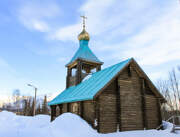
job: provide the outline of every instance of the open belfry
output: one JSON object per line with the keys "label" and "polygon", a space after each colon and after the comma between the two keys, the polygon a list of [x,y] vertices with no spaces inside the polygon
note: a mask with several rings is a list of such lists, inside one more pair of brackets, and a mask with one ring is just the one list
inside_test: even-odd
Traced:
{"label": "open belfry", "polygon": [[66,66],[67,70],[66,85],[66,89],[51,101],[48,103],[51,108],[51,122],[60,115],[67,112],[74,113],[78,115],[89,123],[96,130],[101,133],[110,133],[120,131],[137,130],[150,129],[154,129],[158,127],[162,122],[161,113],[161,106],[165,101],[164,97],[160,93],[148,77],[133,58],[128,59],[116,64],[101,70],[101,67],[104,63],[98,59],[91,50],[88,45],[90,38],[88,33],[85,28],[85,21],[86,17],[82,15],[83,21],[83,28],[82,32],[78,36],[79,44],[79,48],[68,64]]}

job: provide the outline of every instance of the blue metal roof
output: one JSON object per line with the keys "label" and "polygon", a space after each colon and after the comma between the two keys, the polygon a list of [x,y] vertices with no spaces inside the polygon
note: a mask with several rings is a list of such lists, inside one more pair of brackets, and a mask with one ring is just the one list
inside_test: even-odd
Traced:
{"label": "blue metal roof", "polygon": [[80,47],[79,48],[71,60],[67,65],[72,63],[73,62],[78,59],[82,59],[93,62],[102,63],[94,54],[88,46],[88,42],[90,41],[86,40],[80,40]]}
{"label": "blue metal roof", "polygon": [[129,63],[131,59],[127,59],[129,60],[126,60],[117,64],[102,70],[95,73],[88,79],[75,86],[73,86],[65,90],[56,97],[51,101],[47,104],[49,105],[53,105],[65,103],[72,102],[87,100],[92,100],[95,95],[111,80],[115,75]]}

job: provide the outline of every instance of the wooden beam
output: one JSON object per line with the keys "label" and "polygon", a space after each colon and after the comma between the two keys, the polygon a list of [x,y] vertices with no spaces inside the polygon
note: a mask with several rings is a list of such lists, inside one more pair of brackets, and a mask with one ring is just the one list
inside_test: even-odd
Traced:
{"label": "wooden beam", "polygon": [[51,122],[55,119],[56,115],[56,105],[49,106],[51,107]]}
{"label": "wooden beam", "polygon": [[53,120],[53,106],[50,106],[51,110],[51,123]]}
{"label": "wooden beam", "polygon": [[66,65],[66,67],[71,68],[75,67],[77,65],[77,61],[80,60],[84,63],[94,66],[101,65],[104,63],[102,62],[95,62],[87,60],[80,58],[78,58],[78,59],[73,62],[73,63]]}
{"label": "wooden beam", "polygon": [[129,64],[128,69],[128,76],[131,77],[132,76],[131,71],[131,66]]}
{"label": "wooden beam", "polygon": [[83,119],[84,109],[84,104],[82,100],[80,103],[80,115]]}
{"label": "wooden beam", "polygon": [[71,104],[67,103],[67,112],[70,112],[70,105]]}
{"label": "wooden beam", "polygon": [[96,68],[96,72],[100,71],[101,69],[101,65],[98,65]]}
{"label": "wooden beam", "polygon": [[120,99],[120,86],[118,80],[118,76],[115,82],[117,83],[115,84],[116,88],[115,86],[116,92],[116,104],[117,118],[117,126],[119,129],[120,132],[121,130],[121,112]]}
{"label": "wooden beam", "polygon": [[158,108],[157,112],[158,110],[158,115],[159,125],[163,124],[162,123],[162,120],[161,107],[159,98],[157,98],[157,110]]}
{"label": "wooden beam", "polygon": [[95,101],[95,119],[97,123],[96,128],[94,124],[94,126],[97,130],[98,133],[100,133],[100,108],[99,101],[99,97],[98,97],[94,99]]}
{"label": "wooden beam", "polygon": [[74,68],[77,64],[77,60],[67,66],[69,68]]}
{"label": "wooden beam", "polygon": [[79,60],[77,61],[77,65],[76,78],[76,85],[80,83],[82,79],[81,72],[82,74],[82,64],[81,60]]}
{"label": "wooden beam", "polygon": [[62,106],[63,108],[62,104],[60,104],[58,105],[60,112],[59,112],[61,116],[62,113]]}
{"label": "wooden beam", "polygon": [[72,75],[72,69],[70,68],[68,68],[67,71],[66,84],[66,90],[70,85],[70,78]]}
{"label": "wooden beam", "polygon": [[144,78],[140,78],[141,92],[141,97],[142,111],[143,127],[146,128],[148,128],[147,120],[146,109],[145,93],[145,82]]}

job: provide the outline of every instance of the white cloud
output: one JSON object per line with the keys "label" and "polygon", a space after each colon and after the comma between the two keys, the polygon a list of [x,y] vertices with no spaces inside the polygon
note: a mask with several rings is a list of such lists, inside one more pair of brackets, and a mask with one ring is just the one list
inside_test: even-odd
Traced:
{"label": "white cloud", "polygon": [[80,24],[80,23],[78,24],[74,24],[76,25],[69,26],[62,28],[61,28],[56,31],[49,34],[49,38],[52,39],[64,41],[72,41],[77,42],[77,36],[79,32]]}
{"label": "white cloud", "polygon": [[[157,4],[155,0],[150,1],[148,0],[142,0],[140,3],[135,0],[122,0],[121,2],[116,0],[99,0],[95,2],[91,0],[87,0],[78,10],[81,16],[85,14],[88,18],[87,23],[87,30],[90,34],[90,36],[96,40],[92,45],[96,47],[96,51],[102,54],[103,58],[108,61],[113,59],[118,60],[124,58],[131,57],[135,57],[141,65],[157,65],[167,63],[167,62],[180,60],[180,41],[179,37],[180,31],[180,14],[176,14],[180,12],[179,5],[173,3],[165,5]],[[24,25],[28,28],[37,30],[43,32],[47,32],[48,37],[52,40],[69,41],[78,42],[77,36],[80,32],[82,27],[82,23],[78,14],[75,22],[71,22],[71,25],[60,26],[52,30],[50,25],[46,19],[56,16],[60,11],[57,5],[52,4],[52,6],[42,6],[30,4],[26,4],[21,10],[20,18]],[[157,77],[161,73],[154,73],[152,77]],[[104,56],[107,51],[109,55]],[[63,61],[61,58],[59,61]]]}
{"label": "white cloud", "polygon": [[48,22],[47,20],[52,18],[55,17],[60,14],[60,9],[57,5],[57,4],[52,2],[48,2],[44,1],[42,4],[42,2],[34,1],[29,2],[25,3],[24,2],[20,8],[19,8],[18,12],[18,16],[20,21],[23,25],[29,29],[34,30],[36,30],[42,32],[46,32],[50,31],[51,27]]}
{"label": "white cloud", "polygon": [[133,56],[138,58],[141,64],[146,65],[157,65],[171,61],[176,60],[180,60],[180,41],[179,37],[180,31],[180,14],[179,16],[180,9],[178,8],[177,8],[160,18],[155,22],[153,24],[149,25],[138,34],[135,35],[128,40],[121,44],[122,45],[127,46],[127,48],[125,52],[124,53],[125,56]]}
{"label": "white cloud", "polygon": [[[95,2],[91,0],[86,1],[83,5],[82,4],[78,11],[81,15],[86,15],[88,18],[86,22],[87,30],[90,34],[91,35],[92,33],[92,37],[101,37],[101,39],[105,38],[106,39],[110,39],[115,36],[115,37],[126,34],[126,35],[133,32],[136,28],[136,26],[138,26],[144,22],[148,18],[152,16],[152,15],[148,13],[147,12],[145,17],[142,11],[146,8],[151,5],[151,2],[147,0],[142,0],[141,3],[137,3],[136,1],[132,0],[122,0],[121,3],[119,1],[113,0],[99,0]],[[60,27],[55,33],[50,34],[50,37],[59,40],[63,41],[67,41],[71,40],[72,41],[77,42],[76,38],[78,34],[81,30],[81,20],[79,16],[77,16],[78,20],[77,22],[71,25],[68,25],[64,27]],[[140,12],[141,16],[141,22],[138,21],[136,17]]]}
{"label": "white cloud", "polygon": [[45,22],[38,20],[32,20],[31,24],[32,23],[31,25],[33,26],[31,27],[41,32],[45,32],[49,31],[49,27]]}
{"label": "white cloud", "polygon": [[[116,39],[113,43],[107,39],[103,40],[104,39],[97,40],[94,44],[99,52],[104,52],[108,51],[110,56],[106,56],[106,59],[109,60],[115,59],[118,60],[125,58],[131,57],[135,57],[141,65],[158,65],[166,63],[171,61],[175,61],[180,60],[180,41],[179,37],[180,31],[180,14],[176,14],[180,12],[180,8],[175,4],[175,5],[172,4],[165,8],[167,9],[162,12],[162,14],[156,16],[155,19],[148,19],[149,23],[143,25],[137,32],[133,33],[133,35],[126,37],[124,37],[124,40],[119,40],[118,42],[118,36]],[[122,34],[120,30],[118,29],[120,31],[111,31],[112,37],[111,35],[106,38],[111,37],[111,38],[119,35],[119,37],[123,35]],[[137,25],[133,26],[134,27]]]}
{"label": "white cloud", "polygon": [[[88,19],[86,22],[86,30],[91,34],[96,35],[103,31],[105,31],[106,30],[104,29],[109,27],[105,27],[105,22],[102,26],[102,22],[104,22],[104,20],[102,14],[103,16],[104,12],[108,12],[106,10],[111,6],[114,1],[115,0],[99,0],[95,2],[90,0],[89,0],[84,4],[82,5],[78,11],[79,11],[80,15],[84,15],[88,17]],[[50,36],[51,38],[63,41],[70,41],[77,42],[77,36],[80,32],[82,28],[82,22],[79,16],[77,16],[78,20],[75,24],[70,25],[63,27],[61,27],[55,31],[55,33],[50,34]]]}

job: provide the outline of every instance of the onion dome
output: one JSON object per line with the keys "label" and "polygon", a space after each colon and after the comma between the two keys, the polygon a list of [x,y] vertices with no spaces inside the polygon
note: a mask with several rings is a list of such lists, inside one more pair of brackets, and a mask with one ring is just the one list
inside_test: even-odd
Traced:
{"label": "onion dome", "polygon": [[81,40],[85,40],[89,41],[90,39],[90,35],[89,37],[88,31],[87,33],[85,29],[83,29],[83,30],[78,36],[78,40],[80,41]]}

